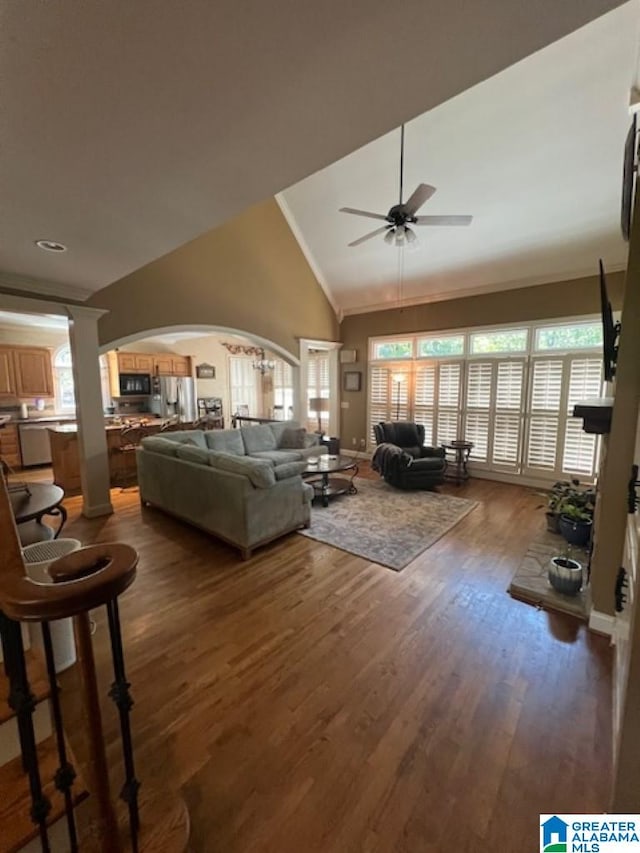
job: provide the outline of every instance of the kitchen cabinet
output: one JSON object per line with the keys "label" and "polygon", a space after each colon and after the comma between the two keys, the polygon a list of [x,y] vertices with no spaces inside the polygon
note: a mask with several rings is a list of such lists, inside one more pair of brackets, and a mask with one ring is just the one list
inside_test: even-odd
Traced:
{"label": "kitchen cabinet", "polygon": [[15,397],[16,393],[15,374],[13,356],[13,348],[2,346],[0,349],[0,398],[5,397]]}
{"label": "kitchen cabinet", "polygon": [[20,468],[22,464],[21,459],[17,426],[14,424],[7,424],[0,429],[0,456],[4,462],[14,469]]}
{"label": "kitchen cabinet", "polygon": [[149,374],[153,373],[153,355],[147,354],[118,352],[117,357],[118,369],[120,373],[145,373]]}
{"label": "kitchen cabinet", "polygon": [[191,361],[190,357],[168,353],[166,354],[158,354],[153,357],[154,365],[154,374],[160,376],[191,376]]}
{"label": "kitchen cabinet", "polygon": [[165,355],[155,355],[153,359],[154,361],[154,374],[160,376],[172,375],[172,357],[169,353]]}
{"label": "kitchen cabinet", "polygon": [[189,357],[181,356],[177,357],[173,355],[171,360],[172,364],[172,375],[177,376],[191,376],[191,361]]}
{"label": "kitchen cabinet", "polygon": [[50,350],[40,348],[14,347],[13,353],[16,387],[16,395],[21,398],[36,397],[54,397],[54,392]]}

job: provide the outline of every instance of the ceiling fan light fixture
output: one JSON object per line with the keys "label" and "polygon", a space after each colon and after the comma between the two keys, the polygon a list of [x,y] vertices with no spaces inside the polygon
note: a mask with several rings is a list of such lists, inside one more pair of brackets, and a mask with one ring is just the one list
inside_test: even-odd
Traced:
{"label": "ceiling fan light fixture", "polygon": [[407,243],[414,243],[417,238],[415,232],[409,227],[405,226],[405,235]]}
{"label": "ceiling fan light fixture", "polygon": [[389,228],[384,236],[384,241],[389,245],[393,245],[395,242],[395,228]]}
{"label": "ceiling fan light fixture", "polygon": [[404,246],[406,241],[406,227],[402,225],[403,226],[397,226],[395,230],[395,246]]}

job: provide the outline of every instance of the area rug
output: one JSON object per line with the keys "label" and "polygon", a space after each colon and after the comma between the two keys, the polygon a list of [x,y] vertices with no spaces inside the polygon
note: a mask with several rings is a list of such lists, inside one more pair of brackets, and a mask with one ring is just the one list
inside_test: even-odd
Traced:
{"label": "area rug", "polygon": [[326,508],[313,503],[310,529],[298,531],[304,535],[397,571],[401,570],[450,530],[478,505],[475,501],[427,491],[400,491],[383,482],[356,479],[358,494],[333,498]]}
{"label": "area rug", "polygon": [[[548,565],[551,558],[562,554],[567,546],[562,536],[546,531],[542,531],[530,545],[519,566],[508,590],[513,597],[542,608],[568,613],[584,620],[588,619],[588,588],[584,587],[577,596],[566,596],[554,590],[548,579]],[[578,548],[572,548],[571,557],[586,566],[588,561],[588,552]]]}

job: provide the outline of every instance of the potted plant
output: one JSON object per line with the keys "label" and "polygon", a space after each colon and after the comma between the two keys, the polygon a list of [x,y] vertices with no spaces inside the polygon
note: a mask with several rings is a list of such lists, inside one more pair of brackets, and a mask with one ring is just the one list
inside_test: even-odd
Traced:
{"label": "potted plant", "polygon": [[586,547],[590,539],[595,505],[595,490],[589,487],[580,489],[578,480],[572,480],[570,487],[560,499],[556,508],[559,516],[558,528],[560,532],[568,543],[580,547]]}
{"label": "potted plant", "polygon": [[576,596],[580,591],[582,587],[583,577],[582,567],[581,563],[576,560],[571,558],[571,545],[568,544],[563,555],[552,557],[549,563],[548,574],[549,581],[554,590],[562,594],[569,596]]}
{"label": "potted plant", "polygon": [[540,493],[542,496],[547,497],[548,502],[546,511],[547,529],[551,532],[560,533],[559,524],[560,514],[558,510],[563,498],[567,496],[570,491],[572,486],[569,481],[557,481],[549,492]]}

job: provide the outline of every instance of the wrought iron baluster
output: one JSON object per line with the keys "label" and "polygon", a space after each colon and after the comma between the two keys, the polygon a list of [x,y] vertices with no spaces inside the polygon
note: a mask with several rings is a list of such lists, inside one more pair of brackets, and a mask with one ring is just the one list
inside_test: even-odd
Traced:
{"label": "wrought iron baluster", "polygon": [[50,627],[48,622],[41,623],[45,656],[49,681],[51,702],[59,762],[59,766],[54,778],[56,788],[63,794],[71,853],[77,853],[78,845],[74,814],[72,794],[72,786],[76,776],[75,770],[67,757],[59,695],[59,688],[55,670],[55,666]]}
{"label": "wrought iron baluster", "polygon": [[33,714],[36,702],[28,681],[20,623],[10,619],[0,612],[0,631],[7,674],[9,678],[9,705],[16,714],[18,722],[23,760],[23,766],[28,776],[31,798],[31,818],[38,828],[43,853],[50,853],[50,848],[46,822],[52,805],[42,790],[33,722]]}
{"label": "wrought iron baluster", "polygon": [[139,783],[135,776],[130,720],[129,716],[133,703],[129,690],[130,684],[126,678],[117,598],[106,604],[108,617],[114,672],[114,681],[108,694],[117,706],[119,712],[125,769],[125,781],[120,794],[121,799],[127,804],[129,811],[129,819],[133,853],[137,853],[138,847],[137,843],[139,827],[138,796]]}

